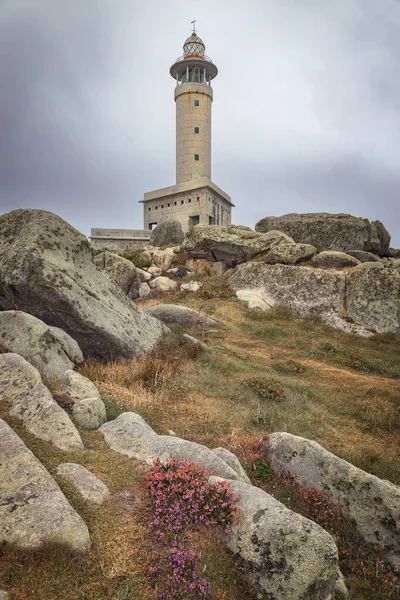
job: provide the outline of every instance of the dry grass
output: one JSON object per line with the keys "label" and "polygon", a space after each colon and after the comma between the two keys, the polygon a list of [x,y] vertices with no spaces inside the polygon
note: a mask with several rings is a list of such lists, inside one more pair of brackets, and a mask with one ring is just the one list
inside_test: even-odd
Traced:
{"label": "dry grass", "polygon": [[[213,447],[222,445],[232,450],[248,465],[250,444],[267,432],[286,431],[316,440],[329,450],[378,476],[400,483],[400,458],[399,454],[400,336],[382,335],[367,340],[330,329],[315,319],[293,319],[288,311],[277,308],[267,313],[247,310],[241,303],[225,298],[202,298],[194,295],[179,295],[181,302],[221,322],[223,326],[214,333],[193,333],[210,347],[206,353],[182,344],[178,330],[150,356],[119,363],[88,362],[80,367],[80,372],[96,383],[106,404],[109,420],[128,409],[140,413],[159,434],[172,430],[179,436]],[[88,524],[93,542],[92,551],[86,559],[78,561],[57,551],[26,555],[5,551],[0,556],[0,586],[9,589],[17,600],[36,598],[43,600],[103,600],[154,599],[154,592],[148,587],[146,577],[148,544],[140,508],[143,474],[140,465],[109,450],[98,432],[83,432],[86,452],[63,453],[29,435],[14,421],[16,430],[57,480],[70,501]],[[72,488],[56,475],[56,465],[66,461],[79,462],[100,477],[111,488],[111,499],[100,509],[90,508],[77,497]],[[250,600],[252,592],[236,578],[233,562],[217,539],[209,545],[204,538],[204,559],[215,595],[217,589],[226,590],[228,600]],[[286,394],[278,401],[261,399],[242,383],[253,377],[279,378]],[[377,589],[363,596],[358,590],[364,588],[354,581],[352,599],[385,599]],[[163,296],[162,302],[173,302],[176,296]],[[0,417],[10,421],[7,412],[3,407]],[[146,307],[159,301],[152,299],[141,303]],[[302,365],[301,369],[286,368],[291,363]]]}

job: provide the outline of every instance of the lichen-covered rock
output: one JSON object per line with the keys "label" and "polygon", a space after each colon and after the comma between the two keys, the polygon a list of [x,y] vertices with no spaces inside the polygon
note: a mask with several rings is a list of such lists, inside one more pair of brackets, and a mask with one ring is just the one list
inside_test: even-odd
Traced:
{"label": "lichen-covered rock", "polygon": [[383,256],[389,256],[390,235],[380,221],[371,222],[365,219],[346,214],[314,213],[308,213],[302,214],[292,213],[277,217],[270,216],[259,221],[255,226],[256,232],[267,232],[273,230],[278,230],[292,237],[295,242],[314,245],[320,253],[325,250],[332,250],[345,252],[349,250],[363,250]]}
{"label": "lichen-covered rock", "polygon": [[209,261],[221,262],[230,267],[246,262],[256,257],[273,262],[287,262],[293,264],[311,256],[316,252],[315,248],[304,245],[300,248],[295,242],[284,233],[277,231],[271,231],[266,234],[261,234],[246,227],[229,225],[225,226],[206,226],[198,225],[192,228],[185,239],[183,246],[193,259],[205,259]]}
{"label": "lichen-covered rock", "polygon": [[274,244],[263,259],[266,264],[281,264],[294,265],[309,260],[315,255],[317,251],[315,247],[309,244],[298,244],[291,240],[287,241],[285,240]]}
{"label": "lichen-covered rock", "polygon": [[158,249],[154,250],[152,255],[152,259],[155,265],[160,268],[163,272],[167,271],[171,267],[175,254],[175,248],[168,248],[164,250]]}
{"label": "lichen-covered rock", "polygon": [[11,353],[0,354],[0,405],[7,408],[11,416],[21,420],[25,428],[39,438],[50,442],[56,447],[66,451],[77,450],[82,450],[84,447],[78,431],[68,415],[55,401],[47,388],[42,382],[40,374],[32,365],[19,355]]}
{"label": "lichen-covered rock", "polygon": [[321,269],[312,269],[301,266],[277,265],[267,265],[260,262],[256,263],[249,262],[238,266],[228,277],[228,283],[233,289],[248,292],[257,291],[257,296],[265,302],[267,306],[272,307],[278,305],[289,307],[297,315],[301,316],[313,313],[317,314],[335,312],[344,303],[345,293],[345,272],[329,271]]}
{"label": "lichen-covered rock", "polygon": [[226,449],[222,447],[219,447],[212,450],[216,455],[227,463],[239,476],[242,481],[251,485],[251,482],[244,470],[240,462],[235,454]]}
{"label": "lichen-covered rock", "polygon": [[82,353],[74,340],[64,332],[48,326],[44,322],[29,314],[19,311],[0,311],[0,341],[10,352],[18,354],[23,357],[35,367],[46,380],[61,379],[66,370],[72,368],[83,360]]}
{"label": "lichen-covered rock", "polygon": [[106,251],[104,251],[93,258],[94,263],[115,283],[116,283],[129,298],[134,299],[139,298],[139,289],[141,281],[137,272],[135,265],[130,261],[116,254]]}
{"label": "lichen-covered rock", "polygon": [[93,262],[91,249],[87,239],[63,220],[50,212],[23,208],[0,216],[0,310],[16,309],[30,313],[52,326],[60,327],[77,341],[85,356],[106,359],[128,358],[152,350],[166,332],[164,326],[141,311]]}
{"label": "lichen-covered rock", "polygon": [[10,596],[9,595],[6,591],[0,590],[0,600],[10,600]]}
{"label": "lichen-covered rock", "polygon": [[178,286],[177,282],[172,280],[169,278],[162,276],[158,277],[149,282],[150,288],[155,291],[164,292],[172,291],[176,290]]}
{"label": "lichen-covered rock", "polygon": [[197,346],[205,350],[209,347],[204,343],[198,339],[192,336],[187,334],[183,334],[182,339],[188,344],[193,346]]}
{"label": "lichen-covered rock", "polygon": [[317,267],[338,269],[343,268],[349,268],[354,267],[362,263],[356,258],[343,252],[333,251],[324,251],[312,257],[311,264]]}
{"label": "lichen-covered rock", "polygon": [[394,257],[392,258],[396,258],[400,259],[400,249],[390,248],[390,256]]}
{"label": "lichen-covered rock", "polygon": [[273,468],[282,472],[295,474],[297,482],[306,487],[312,487],[326,495],[330,499],[341,506],[342,511],[354,520],[358,530],[367,542],[383,544],[385,547],[386,557],[396,569],[400,569],[400,488],[388,481],[380,479],[359,469],[353,465],[329,452],[313,441],[284,432],[271,434],[263,443],[267,452]]}
{"label": "lichen-covered rock", "polygon": [[140,461],[149,466],[158,458],[163,462],[167,462],[172,459],[179,460],[187,459],[191,462],[199,465],[210,473],[214,471],[217,475],[230,479],[239,479],[240,477],[227,463],[205,446],[179,438],[166,435],[157,435],[139,415],[130,412],[120,414],[116,419],[101,426],[100,430],[103,434],[107,444],[115,451]]}
{"label": "lichen-covered rock", "polygon": [[[233,494],[239,498],[236,503],[240,509],[238,521],[226,538],[226,545],[236,558],[236,563],[246,580],[269,598],[276,600],[332,600],[336,583],[340,577],[337,548],[330,534],[315,523],[298,514],[291,511],[266,492],[241,481],[229,481]],[[211,477],[210,483],[220,479]]]}
{"label": "lichen-covered rock", "polygon": [[396,269],[387,268],[380,263],[365,263],[345,271],[285,265],[267,265],[260,262],[250,262],[239,266],[228,274],[227,281],[231,288],[235,290],[239,298],[252,302],[252,306],[266,309],[278,305],[285,306],[291,309],[295,315],[319,314],[327,323],[344,330],[367,335],[371,332],[400,332],[400,274]]}
{"label": "lichen-covered rock", "polygon": [[5,421],[0,420],[0,543],[6,543],[20,549],[37,549],[47,544],[62,546],[73,553],[80,554],[86,553],[90,548],[91,542],[86,524],[71,506],[52,477]]}
{"label": "lichen-covered rock", "polygon": [[145,309],[145,312],[147,312],[164,323],[169,324],[174,323],[189,328],[197,328],[214,327],[219,326],[217,322],[188,307],[171,304],[158,304]]}
{"label": "lichen-covered rock", "polygon": [[71,402],[71,417],[75,424],[82,429],[86,429],[90,430],[97,429],[106,421],[106,411],[105,406],[95,385],[87,378],[72,370],[67,370],[61,381],[61,390],[64,395],[68,397]]}
{"label": "lichen-covered rock", "polygon": [[180,221],[172,220],[170,221],[165,221],[161,223],[152,231],[150,241],[150,245],[158,247],[165,246],[173,244],[180,245],[184,239],[184,235]]}
{"label": "lichen-covered rock", "polygon": [[380,262],[380,258],[376,255],[371,252],[367,252],[362,250],[349,250],[345,253],[357,259],[360,263],[371,262]]}
{"label": "lichen-covered rock", "polygon": [[107,487],[103,482],[92,473],[80,464],[72,463],[62,463],[57,468],[57,474],[67,479],[77,490],[84,500],[96,504],[101,505],[110,495],[109,489]]}
{"label": "lichen-covered rock", "polygon": [[365,263],[347,273],[346,302],[347,317],[353,321],[379,333],[388,331],[396,333],[400,331],[400,272],[394,269],[388,268],[379,263]]}

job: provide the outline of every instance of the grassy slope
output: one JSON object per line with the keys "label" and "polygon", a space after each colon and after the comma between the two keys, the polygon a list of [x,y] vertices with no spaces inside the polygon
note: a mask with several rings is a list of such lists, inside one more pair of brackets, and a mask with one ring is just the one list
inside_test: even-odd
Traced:
{"label": "grassy slope", "polygon": [[[103,394],[110,419],[126,409],[141,413],[159,434],[172,430],[179,436],[213,447],[223,445],[235,452],[251,470],[251,444],[267,432],[286,431],[316,440],[329,450],[378,476],[400,483],[399,431],[400,338],[393,335],[379,335],[367,340],[327,328],[315,319],[297,320],[280,308],[266,313],[249,310],[231,299],[210,299],[177,295],[161,300],[185,303],[224,323],[220,330],[203,335],[211,350],[199,353],[179,344],[180,328],[156,355],[117,365],[86,364],[79,370],[96,382]],[[110,451],[98,432],[86,432],[82,436],[89,451],[69,454],[54,450],[49,444],[40,443],[14,423],[20,435],[55,477],[71,502],[88,523],[94,546],[88,558],[81,561],[50,550],[32,555],[4,551],[0,556],[0,588],[6,586],[16,600],[39,598],[43,600],[95,600],[139,598],[149,600],[155,597],[144,577],[150,548],[142,520],[143,472],[140,465]],[[113,496],[101,509],[91,508],[81,501],[67,484],[55,475],[55,466],[64,461],[80,462],[100,477],[110,488]],[[206,544],[204,562],[214,590],[226,590],[228,600],[250,600],[254,595],[235,576],[232,560],[223,550],[221,542]],[[285,398],[275,401],[260,400],[245,384],[246,379],[260,376],[279,378],[285,390]],[[349,578],[353,598],[395,598],[393,590],[370,582],[362,569]],[[8,415],[0,413],[9,422]]]}

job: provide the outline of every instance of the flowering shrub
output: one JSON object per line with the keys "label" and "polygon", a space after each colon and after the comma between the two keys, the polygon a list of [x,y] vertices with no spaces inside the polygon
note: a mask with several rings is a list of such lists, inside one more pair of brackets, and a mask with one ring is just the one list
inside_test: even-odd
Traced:
{"label": "flowering shrub", "polygon": [[203,469],[187,461],[172,460],[163,465],[158,458],[154,463],[146,478],[147,491],[149,496],[151,515],[148,522],[148,529],[154,540],[153,555],[153,565],[151,572],[153,582],[157,587],[157,595],[160,600],[174,599],[179,600],[205,600],[210,598],[210,584],[200,577],[196,570],[200,555],[190,544],[190,531],[202,527],[217,526],[221,527],[228,533],[239,512],[229,485],[223,482],[208,484],[208,473]]}

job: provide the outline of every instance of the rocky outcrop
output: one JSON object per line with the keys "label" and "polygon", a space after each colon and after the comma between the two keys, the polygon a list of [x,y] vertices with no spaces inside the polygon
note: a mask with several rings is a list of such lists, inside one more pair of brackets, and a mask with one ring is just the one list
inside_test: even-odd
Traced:
{"label": "rocky outcrop", "polygon": [[33,316],[24,312],[11,310],[0,312],[0,342],[6,349],[23,357],[35,367],[46,380],[61,379],[66,370],[71,368],[83,361],[82,353],[74,340],[64,332],[50,327],[40,320]]}
{"label": "rocky outcrop", "polygon": [[19,355],[10,353],[0,355],[0,405],[8,410],[10,416],[14,417],[21,421],[26,429],[39,438],[50,442],[56,447],[67,451],[84,449],[79,433],[66,412],[56,403],[47,387],[42,382],[40,373],[29,363]]}
{"label": "rocky outcrop", "polygon": [[[274,264],[280,262],[287,264],[295,264],[312,256],[317,251],[314,247],[304,244],[298,245],[288,236],[278,231],[271,231],[266,234],[260,234],[247,227],[228,225],[230,226],[205,226],[197,225],[191,229],[186,238],[183,245],[192,259],[204,259],[208,261],[221,262],[230,267],[246,262],[256,257]],[[186,263],[188,267],[191,263]]]}
{"label": "rocky outcrop", "polygon": [[379,263],[365,263],[347,271],[343,271],[283,265],[268,265],[257,262],[250,262],[239,266],[229,274],[227,280],[230,286],[236,290],[239,298],[252,301],[254,306],[266,309],[278,305],[289,307],[295,315],[302,316],[310,314],[319,314],[329,323],[342,329],[366,335],[370,332],[400,332],[400,273],[394,269],[385,267]]}
{"label": "rocky outcrop", "polygon": [[91,544],[88,530],[86,524],[71,506],[52,477],[21,440],[4,421],[0,420],[0,542],[12,545],[18,549],[36,549],[48,544],[61,546],[73,553],[83,554],[89,550]]}
{"label": "rocky outcrop", "polygon": [[152,349],[163,336],[165,329],[163,325],[142,312],[133,302],[129,301],[120,288],[93,264],[91,248],[87,239],[62,219],[51,213],[39,210],[15,210],[0,217],[0,310],[18,309],[32,314],[49,325],[60,327],[77,341],[85,356],[106,359],[119,359],[139,355]]}
{"label": "rocky outcrop", "polygon": [[344,252],[348,250],[362,250],[383,256],[390,256],[389,246],[390,242],[390,235],[380,221],[372,221],[346,214],[314,213],[308,213],[302,214],[292,213],[277,217],[267,217],[259,221],[255,227],[257,232],[267,232],[273,230],[278,230],[292,237],[295,242],[310,244],[316,247],[319,252],[326,250],[332,250]]}
{"label": "rocky outcrop", "polygon": [[114,254],[108,251],[104,251],[93,258],[93,262],[115,283],[116,283],[129,298],[134,299],[139,298],[139,290],[141,281],[137,272],[134,264],[130,261],[116,254]]}
{"label": "rocky outcrop", "polygon": [[165,221],[161,223],[152,231],[150,241],[150,245],[159,247],[173,244],[179,245],[183,242],[184,238],[184,234],[180,222],[172,220],[170,221]]}
{"label": "rocky outcrop", "polygon": [[394,332],[400,331],[400,272],[394,269],[388,268],[379,263],[365,263],[348,273],[347,278],[346,309],[348,318],[369,328],[374,331],[381,332],[389,331]]}
{"label": "rocky outcrop", "polygon": [[339,269],[344,268],[349,268],[357,266],[362,263],[358,259],[352,256],[342,252],[334,251],[324,251],[312,257],[311,264],[316,267]]}
{"label": "rocky outcrop", "polygon": [[147,312],[164,323],[169,324],[175,323],[187,328],[196,328],[215,327],[219,324],[214,320],[209,318],[194,310],[184,306],[169,304],[159,304],[149,307],[144,311]]}
{"label": "rocky outcrop", "polygon": [[337,457],[315,442],[287,433],[273,433],[263,442],[273,468],[282,472],[294,474],[298,483],[306,487],[312,487],[326,495],[329,499],[341,506],[342,511],[354,520],[358,530],[367,542],[384,544],[387,558],[395,568],[400,569],[400,488],[389,482],[378,478]]}
{"label": "rocky outcrop", "polygon": [[[334,591],[340,576],[338,565],[338,552],[333,539],[327,532],[315,523],[291,511],[266,492],[241,481],[228,481],[233,493],[238,499],[236,503],[240,509],[238,521],[226,538],[227,547],[235,555],[236,563],[244,577],[255,589],[261,591],[269,598],[277,600],[332,600]],[[209,481],[213,482],[221,479],[212,477]]]}
{"label": "rocky outcrop", "polygon": [[111,495],[107,487],[102,481],[80,464],[72,463],[62,463],[57,468],[57,474],[68,480],[75,488],[83,499],[94,504],[100,505]]}
{"label": "rocky outcrop", "polygon": [[152,290],[160,292],[167,292],[177,290],[178,286],[177,282],[172,280],[169,278],[163,276],[159,276],[149,282],[149,285]]}
{"label": "rocky outcrop", "polygon": [[67,396],[71,403],[71,417],[74,422],[79,428],[89,430],[98,429],[106,420],[106,409],[99,392],[95,385],[87,378],[72,370],[65,371],[65,373],[61,382],[61,389],[64,396]]}
{"label": "rocky outcrop", "polygon": [[115,451],[140,461],[150,466],[157,457],[163,462],[167,462],[172,459],[189,461],[199,465],[210,473],[214,471],[217,475],[230,479],[240,479],[240,475],[225,462],[205,446],[175,437],[164,435],[157,435],[145,421],[139,415],[130,412],[120,414],[114,421],[103,424],[100,430],[104,436],[106,443]]}

